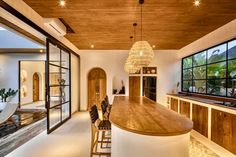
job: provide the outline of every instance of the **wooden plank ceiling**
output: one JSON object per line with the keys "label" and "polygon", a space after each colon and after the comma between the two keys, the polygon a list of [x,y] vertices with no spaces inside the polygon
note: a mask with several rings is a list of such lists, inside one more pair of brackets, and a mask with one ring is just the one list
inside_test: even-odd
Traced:
{"label": "wooden plank ceiling", "polygon": [[[75,32],[64,36],[68,39],[80,49],[91,49],[89,45],[93,44],[95,49],[99,49],[103,50],[110,49],[116,49],[121,50],[130,49],[131,45],[130,36],[133,35],[133,22],[137,21],[139,26],[140,26],[140,7],[138,4],[138,0],[66,0],[66,6],[64,7],[59,6],[59,0],[23,0],[44,18],[62,18]],[[156,49],[179,49],[185,46],[236,18],[236,0],[201,0],[201,3],[199,7],[193,6],[193,0],[146,0],[143,9],[143,32],[144,36],[143,39],[147,40],[152,45],[156,45]],[[137,32],[141,28],[137,27]]]}

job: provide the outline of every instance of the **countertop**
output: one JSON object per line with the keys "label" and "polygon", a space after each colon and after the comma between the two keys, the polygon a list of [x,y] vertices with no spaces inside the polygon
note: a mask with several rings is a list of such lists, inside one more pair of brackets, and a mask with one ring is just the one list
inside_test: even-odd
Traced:
{"label": "countertop", "polygon": [[167,95],[181,98],[190,100],[202,103],[206,103],[207,104],[216,106],[225,108],[229,109],[236,110],[236,108],[234,107],[226,106],[218,104],[216,103],[221,103],[222,101],[213,100],[204,98],[202,98],[195,96],[190,96],[183,94],[167,94]]}
{"label": "countertop", "polygon": [[124,130],[144,135],[157,136],[170,136],[179,135],[187,133],[191,131],[193,127],[193,122],[190,120],[169,109],[162,105],[158,104],[151,100],[145,97],[135,97],[120,96],[116,97],[115,96],[110,115],[110,120],[112,124]]}

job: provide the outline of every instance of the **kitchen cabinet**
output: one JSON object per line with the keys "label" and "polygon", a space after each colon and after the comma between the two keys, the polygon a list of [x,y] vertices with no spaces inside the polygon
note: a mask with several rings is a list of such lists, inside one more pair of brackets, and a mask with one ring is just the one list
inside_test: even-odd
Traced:
{"label": "kitchen cabinet", "polygon": [[190,102],[182,101],[181,99],[180,104],[180,114],[186,116],[188,118],[190,118]]}
{"label": "kitchen cabinet", "polygon": [[171,99],[171,110],[173,110],[177,112],[178,112],[178,99],[172,98]]}
{"label": "kitchen cabinet", "polygon": [[192,115],[192,120],[194,124],[193,128],[195,128],[193,129],[200,133],[206,137],[208,137],[208,108],[206,107],[195,104],[193,104]]}
{"label": "kitchen cabinet", "polygon": [[223,147],[235,154],[236,154],[236,115],[235,115],[221,111],[214,109],[212,109],[211,120],[211,140]]}

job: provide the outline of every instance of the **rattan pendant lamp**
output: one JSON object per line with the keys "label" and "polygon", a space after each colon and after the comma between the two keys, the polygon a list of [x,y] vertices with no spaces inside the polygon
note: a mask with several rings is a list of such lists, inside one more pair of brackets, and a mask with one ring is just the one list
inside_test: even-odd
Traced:
{"label": "rattan pendant lamp", "polygon": [[153,60],[154,54],[153,50],[149,43],[148,42],[143,40],[142,22],[143,20],[143,11],[142,7],[144,3],[144,0],[139,0],[139,4],[141,5],[141,39],[140,41],[136,41],[132,47],[129,53],[129,57],[131,61],[134,65],[134,66],[141,67],[148,66],[151,62]]}
{"label": "rattan pendant lamp", "polygon": [[[125,72],[132,74],[134,74],[140,70],[142,68],[139,66],[135,66],[133,61],[131,60],[130,55],[126,60],[124,68]],[[137,23],[135,23],[133,24],[134,30],[134,37],[132,36],[130,37],[132,44],[133,42],[133,38],[135,43],[136,33],[136,29]]]}

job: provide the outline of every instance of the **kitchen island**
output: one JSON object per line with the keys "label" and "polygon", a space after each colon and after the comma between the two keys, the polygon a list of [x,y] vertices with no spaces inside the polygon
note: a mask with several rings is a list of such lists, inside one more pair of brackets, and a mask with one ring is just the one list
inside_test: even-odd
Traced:
{"label": "kitchen island", "polygon": [[165,157],[188,157],[189,155],[188,145],[190,140],[190,132],[193,127],[192,121],[180,115],[175,112],[170,110],[162,105],[156,103],[147,98],[143,97],[127,97],[123,96],[121,97],[115,97],[114,100],[110,116],[110,120],[112,124],[112,148],[111,152],[113,157],[154,157],[158,156]]}

